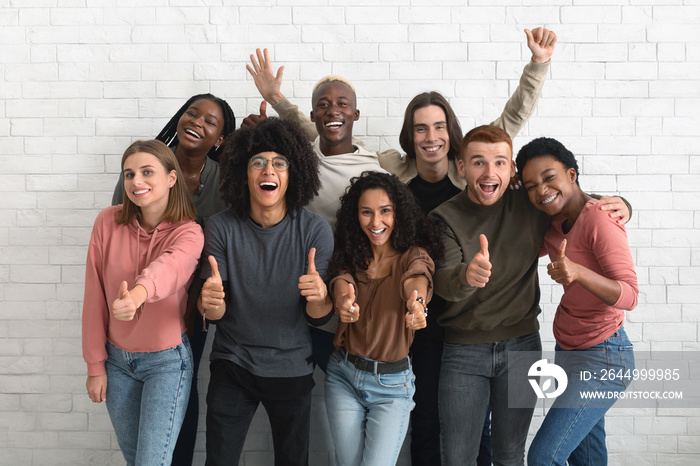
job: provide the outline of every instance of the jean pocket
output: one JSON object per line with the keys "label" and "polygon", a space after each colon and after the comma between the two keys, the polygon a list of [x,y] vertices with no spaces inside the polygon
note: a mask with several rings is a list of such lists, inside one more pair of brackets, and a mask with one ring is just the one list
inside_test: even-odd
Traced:
{"label": "jean pocket", "polygon": [[404,388],[410,389],[413,383],[414,375],[409,371],[403,371],[398,373],[390,374],[375,374],[375,377],[379,385],[386,388]]}

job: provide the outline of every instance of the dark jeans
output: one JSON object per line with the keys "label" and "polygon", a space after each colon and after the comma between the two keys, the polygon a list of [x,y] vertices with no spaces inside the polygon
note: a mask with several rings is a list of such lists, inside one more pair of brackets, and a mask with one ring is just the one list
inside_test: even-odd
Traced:
{"label": "dark jeans", "polygon": [[230,361],[215,360],[210,363],[211,376],[207,397],[207,432],[206,445],[207,455],[206,466],[239,464],[241,453],[251,421],[260,403],[264,406],[270,422],[274,448],[276,466],[308,466],[310,428],[312,375],[287,378],[272,378],[256,376]]}
{"label": "dark jeans", "polygon": [[190,341],[193,357],[193,374],[189,399],[185,416],[177,441],[173,455],[171,466],[191,466],[193,459],[198,424],[199,412],[199,399],[197,387],[197,376],[208,333],[202,330],[202,315],[195,311],[192,337]]}
{"label": "dark jeans", "polygon": [[[415,407],[411,413],[411,440],[410,449],[412,466],[433,466],[441,464],[440,441],[440,427],[438,403],[439,382],[443,347],[442,334],[424,332],[427,328],[416,333],[411,349],[413,370],[416,377],[416,391],[414,395]],[[477,466],[490,466],[492,457],[490,437],[490,404],[483,427],[477,460]],[[437,321],[427,324],[439,328]]]}
{"label": "dark jeans", "polygon": [[441,427],[443,462],[444,466],[456,466],[475,465],[479,450],[479,443],[489,403],[492,411],[493,464],[512,465],[523,465],[526,440],[531,419],[537,399],[533,391],[513,389],[520,398],[518,405],[523,408],[509,407],[508,374],[513,372],[515,381],[527,381],[527,369],[541,357],[541,344],[538,332],[494,343],[476,344],[444,344],[439,393],[439,404]]}

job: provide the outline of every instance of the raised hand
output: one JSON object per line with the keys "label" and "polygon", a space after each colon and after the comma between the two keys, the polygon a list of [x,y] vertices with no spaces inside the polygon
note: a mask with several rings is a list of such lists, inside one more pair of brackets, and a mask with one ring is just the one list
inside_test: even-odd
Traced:
{"label": "raised hand", "polygon": [[427,327],[427,309],[417,300],[418,296],[418,291],[414,290],[406,303],[407,308],[408,310],[405,316],[406,327],[415,330],[421,329]]}
{"label": "raised hand", "polygon": [[316,269],[315,262],[316,248],[311,248],[308,255],[308,267],[307,274],[300,276],[298,285],[301,295],[305,297],[308,302],[318,302],[325,301],[327,294],[327,288],[325,283]]}
{"label": "raised hand", "polygon": [[337,298],[335,308],[338,313],[341,322],[351,323],[358,322],[360,315],[360,310],[359,306],[356,302],[356,297],[354,287],[352,284],[348,284],[348,288],[347,293],[342,296],[338,299]]}
{"label": "raised hand", "polygon": [[558,283],[564,285],[568,285],[576,281],[578,277],[578,265],[566,258],[566,249],[567,241],[565,238],[560,245],[556,260],[547,265],[547,271],[551,278]]}
{"label": "raised hand", "polygon": [[557,37],[555,33],[543,27],[539,27],[532,30],[526,29],[524,30],[527,37],[527,45],[532,53],[532,61],[535,63],[545,63],[550,60],[554,52],[555,45],[557,41]]}
{"label": "raised hand", "polygon": [[247,126],[252,127],[257,125],[261,121],[267,118],[266,111],[267,103],[264,99],[260,104],[259,115],[253,114],[248,115],[241,123],[241,127]]}
{"label": "raised hand", "polygon": [[274,105],[285,98],[281,93],[281,85],[283,77],[284,66],[280,66],[275,76],[267,48],[263,49],[263,53],[259,48],[256,50],[257,60],[255,55],[250,54],[251,65],[246,65],[247,70],[251,75],[258,90],[264,99]]}
{"label": "raised hand", "polygon": [[481,250],[473,257],[467,268],[466,275],[467,282],[472,286],[483,288],[488,282],[491,275],[491,270],[492,266],[490,262],[490,258],[488,248],[488,241],[485,235],[481,234],[479,237]]}
{"label": "raised hand", "polygon": [[112,303],[112,312],[115,318],[116,319],[122,321],[129,321],[133,319],[138,308],[128,288],[127,282],[123,281],[120,286],[117,299]]}
{"label": "raised hand", "polygon": [[627,223],[630,219],[630,213],[629,208],[621,198],[616,196],[603,196],[599,199],[600,203],[599,209],[603,210],[610,211],[609,216],[614,219],[617,219],[617,223],[623,225]]}
{"label": "raised hand", "polygon": [[107,380],[107,375],[92,376],[88,376],[86,384],[87,391],[90,398],[93,402],[98,403],[106,400]]}
{"label": "raised hand", "polygon": [[217,262],[213,255],[209,255],[208,259],[212,272],[210,277],[204,283],[201,293],[201,305],[204,316],[207,311],[217,312],[224,302],[225,293],[224,292],[223,282],[219,273]]}

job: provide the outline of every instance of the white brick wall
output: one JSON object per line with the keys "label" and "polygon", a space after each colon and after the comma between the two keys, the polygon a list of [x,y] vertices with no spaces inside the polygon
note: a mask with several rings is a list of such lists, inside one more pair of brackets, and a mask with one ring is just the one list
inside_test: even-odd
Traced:
{"label": "white brick wall", "polygon": [[[283,92],[308,112],[311,86],[321,76],[332,72],[347,75],[357,85],[362,116],[355,129],[374,148],[398,147],[398,134],[405,105],[415,93],[436,88],[450,98],[466,129],[496,118],[528,57],[522,30],[544,23],[561,37],[539,108],[515,144],[517,149],[534,136],[557,136],[580,156],[586,190],[623,193],[636,209],[628,231],[639,274],[640,306],[629,316],[627,329],[639,349],[699,351],[700,295],[700,116],[700,5],[692,0],[546,0],[398,0],[377,2],[366,0],[86,0],[0,0],[0,465],[124,464],[104,406],[88,401],[80,345],[80,312],[85,248],[96,213],[108,204],[122,150],[135,138],[153,137],[182,102],[194,93],[210,91],[227,99],[240,119],[258,108],[260,99],[244,68],[249,54],[258,46],[268,46],[275,63],[287,65]],[[698,464],[700,460],[700,408],[611,410],[608,421],[610,464]],[[311,465],[333,464],[322,396],[322,378],[317,374]],[[272,465],[271,440],[265,416],[259,412],[250,432],[242,465]],[[562,290],[546,278],[543,282],[543,338],[551,348],[551,315]],[[200,393],[205,393],[209,373],[205,364],[200,375]],[[196,460],[203,465],[203,435],[199,435]],[[530,433],[542,422],[539,410]],[[405,448],[399,464],[408,464]]]}

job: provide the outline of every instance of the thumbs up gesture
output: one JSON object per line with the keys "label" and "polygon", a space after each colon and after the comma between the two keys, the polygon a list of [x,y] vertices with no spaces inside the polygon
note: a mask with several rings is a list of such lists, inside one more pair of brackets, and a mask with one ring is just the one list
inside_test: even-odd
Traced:
{"label": "thumbs up gesture", "polygon": [[336,298],[335,302],[336,302],[335,308],[338,313],[341,322],[351,323],[358,322],[360,315],[360,310],[359,305],[355,302],[356,298],[354,287],[353,285],[348,283],[347,286],[347,290],[344,294],[341,290],[341,296]]}
{"label": "thumbs up gesture", "polygon": [[223,282],[219,273],[217,261],[211,254],[208,259],[212,272],[210,277],[204,283],[201,293],[201,305],[204,312],[210,311],[217,312],[224,302],[225,293],[224,292]]}
{"label": "thumbs up gesture", "polygon": [[326,300],[327,294],[327,288],[325,283],[316,269],[315,262],[316,248],[311,248],[308,255],[308,267],[307,274],[300,276],[298,286],[300,290],[300,294],[306,298],[307,302],[321,302]]}
{"label": "thumbs up gesture", "polygon": [[262,121],[267,118],[266,112],[267,102],[263,100],[260,105],[259,111],[259,115],[251,114],[249,115],[242,121],[241,126],[242,127],[248,126],[251,127],[255,126]]}
{"label": "thumbs up gesture", "polygon": [[480,250],[473,258],[467,267],[466,276],[467,281],[471,286],[476,287],[483,288],[488,282],[491,275],[491,270],[492,266],[490,262],[490,258],[488,248],[488,241],[485,235],[481,234],[479,237],[480,243]]}
{"label": "thumbs up gesture", "polygon": [[566,255],[566,249],[567,241],[565,238],[560,245],[556,260],[547,265],[547,271],[551,278],[558,283],[564,285],[568,285],[576,281],[577,281],[579,273],[577,264],[568,259]]}
{"label": "thumbs up gesture", "polygon": [[122,321],[129,321],[133,319],[138,307],[135,302],[128,288],[127,282],[123,281],[120,285],[117,299],[113,301],[112,310],[115,319]]}
{"label": "thumbs up gesture", "polygon": [[418,298],[418,291],[414,290],[406,303],[408,311],[405,316],[406,327],[415,330],[421,329],[427,327],[427,308],[417,300]]}

